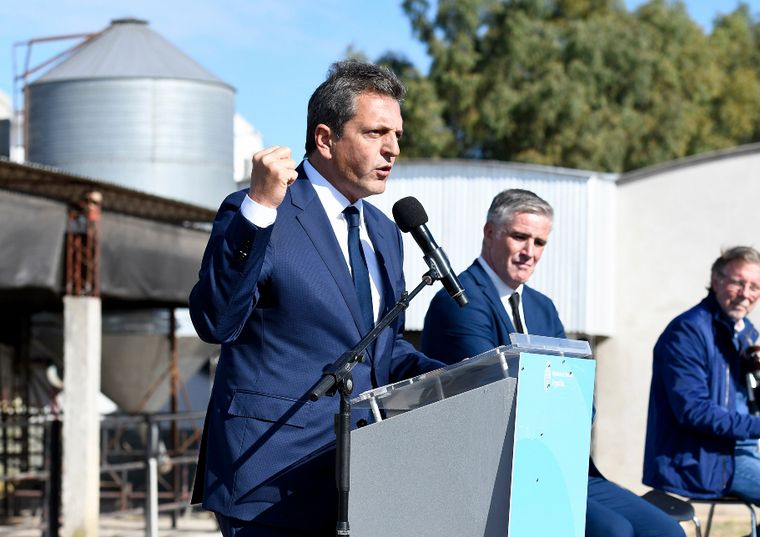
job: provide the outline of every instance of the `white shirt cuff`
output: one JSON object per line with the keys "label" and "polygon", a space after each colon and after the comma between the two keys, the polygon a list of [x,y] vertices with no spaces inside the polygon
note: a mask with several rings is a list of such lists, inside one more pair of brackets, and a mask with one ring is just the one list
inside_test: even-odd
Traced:
{"label": "white shirt cuff", "polygon": [[246,195],[241,205],[240,210],[243,216],[250,222],[260,228],[264,228],[270,226],[276,221],[277,211],[275,208],[266,207],[256,202],[248,195]]}

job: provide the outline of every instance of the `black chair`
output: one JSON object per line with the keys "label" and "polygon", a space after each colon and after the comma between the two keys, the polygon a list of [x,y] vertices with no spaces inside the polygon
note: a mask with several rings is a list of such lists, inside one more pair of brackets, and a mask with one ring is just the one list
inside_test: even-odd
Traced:
{"label": "black chair", "polygon": [[[693,505],[688,501],[677,498],[663,491],[652,489],[641,497],[668,514],[674,519],[680,522],[690,521],[694,523],[695,529],[696,537],[702,537],[699,518],[696,516]],[[709,521],[705,537],[709,537]]]}
{"label": "black chair", "polygon": [[694,523],[697,537],[702,537],[700,522],[694,511],[693,503],[702,503],[710,505],[704,537],[709,537],[713,515],[717,505],[745,505],[750,512],[750,521],[751,527],[749,535],[753,537],[757,537],[757,521],[753,505],[749,502],[737,497],[728,496],[724,497],[703,499],[693,498],[682,500],[663,491],[657,490],[651,490],[641,497],[670,515],[674,519],[680,522],[690,520]]}
{"label": "black chair", "polygon": [[709,537],[712,519],[716,505],[728,505],[733,504],[746,506],[750,512],[751,529],[749,535],[752,537],[757,537],[757,522],[754,507],[751,503],[740,498],[731,496],[707,499],[688,499],[692,504],[697,503],[701,503],[710,504],[710,508],[706,528],[705,537]]}

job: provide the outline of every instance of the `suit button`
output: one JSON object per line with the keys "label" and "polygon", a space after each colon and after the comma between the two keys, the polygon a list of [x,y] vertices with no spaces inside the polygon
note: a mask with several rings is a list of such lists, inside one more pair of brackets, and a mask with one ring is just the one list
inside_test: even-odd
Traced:
{"label": "suit button", "polygon": [[249,240],[245,240],[240,246],[238,250],[235,255],[235,259],[239,264],[245,261],[249,253],[253,243]]}
{"label": "suit button", "polygon": [[369,425],[368,424],[367,420],[363,419],[359,419],[356,423],[357,428],[361,428],[367,425]]}

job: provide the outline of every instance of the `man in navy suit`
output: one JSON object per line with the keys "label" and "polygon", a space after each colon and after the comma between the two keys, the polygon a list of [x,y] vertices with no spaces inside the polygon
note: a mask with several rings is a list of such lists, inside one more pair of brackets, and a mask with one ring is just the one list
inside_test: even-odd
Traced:
{"label": "man in navy suit", "polygon": [[[399,104],[405,89],[391,71],[363,62],[347,61],[335,63],[308,103],[306,158],[297,168],[289,148],[274,146],[254,154],[250,188],[230,195],[219,209],[202,262],[199,279],[190,295],[190,312],[196,330],[203,340],[222,344],[205,426],[193,498],[215,514],[226,537],[305,536],[334,535],[337,516],[333,419],[338,409],[338,397],[325,396],[313,403],[308,396],[326,368],[361,339],[403,293],[402,242],[396,225],[362,198],[383,192],[398,153],[403,124]],[[442,363],[426,358],[403,339],[403,318],[386,328],[353,371],[354,394],[441,367]]]}
{"label": "man in navy suit", "polygon": [[[553,209],[546,201],[530,191],[510,188],[494,197],[484,226],[481,256],[458,277],[470,300],[467,308],[458,309],[445,293],[437,292],[426,315],[421,344],[422,349],[427,355],[449,363],[477,355],[499,346],[510,344],[509,333],[519,332],[564,338],[565,332],[554,304],[549,298],[526,285],[546,247],[553,225]],[[589,459],[589,475],[586,535],[592,537],[685,537],[682,528],[666,514],[629,491],[606,480]]]}

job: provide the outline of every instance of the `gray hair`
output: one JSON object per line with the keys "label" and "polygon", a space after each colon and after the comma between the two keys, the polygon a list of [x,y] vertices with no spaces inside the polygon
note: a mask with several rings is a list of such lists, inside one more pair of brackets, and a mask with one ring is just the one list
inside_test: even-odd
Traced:
{"label": "gray hair", "polygon": [[314,92],[309,100],[307,114],[307,128],[305,148],[307,156],[316,149],[314,134],[317,125],[324,124],[332,130],[337,137],[341,136],[346,122],[353,118],[356,112],[356,99],[360,94],[369,93],[392,97],[400,104],[405,96],[405,87],[395,74],[389,68],[355,60],[345,60],[331,64],[326,79]]}
{"label": "gray hair", "polygon": [[497,194],[493,200],[487,214],[487,221],[498,227],[510,224],[516,214],[523,213],[528,213],[546,216],[549,220],[553,220],[553,209],[549,203],[532,192],[524,189],[508,189]]}
{"label": "gray hair", "polygon": [[742,261],[746,263],[760,264],[760,253],[752,247],[746,246],[735,246],[721,251],[721,255],[713,262],[711,269],[711,277],[720,277],[724,276],[724,268],[730,263],[734,261]]}

